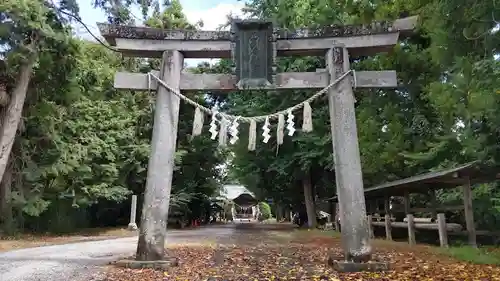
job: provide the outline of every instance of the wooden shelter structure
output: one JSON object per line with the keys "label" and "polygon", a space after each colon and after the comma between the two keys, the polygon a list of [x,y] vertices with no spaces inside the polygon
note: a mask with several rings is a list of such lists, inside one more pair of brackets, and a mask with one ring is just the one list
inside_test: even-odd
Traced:
{"label": "wooden shelter structure", "polygon": [[[386,226],[386,237],[391,239],[390,227],[409,228],[410,239],[414,231],[410,228],[439,230],[441,222],[442,237],[447,231],[458,233],[462,233],[462,226],[458,224],[439,221],[439,213],[447,211],[459,211],[463,210],[465,219],[465,226],[470,246],[476,246],[476,230],[474,218],[471,191],[474,184],[486,183],[500,180],[500,167],[491,167],[478,161],[474,161],[452,168],[427,173],[382,184],[364,190],[368,218],[373,226]],[[451,188],[462,187],[463,204],[451,206],[439,206],[436,199],[436,191],[440,189],[452,189]],[[411,206],[409,194],[423,194],[429,197],[430,206],[424,207]],[[402,197],[404,204],[391,206],[391,197]],[[427,219],[416,219],[412,217],[416,213],[430,213],[431,217]],[[373,216],[384,215],[383,222]],[[337,196],[329,199],[338,203]],[[445,240],[440,244],[448,244]],[[444,214],[441,214],[442,220],[444,220]],[[441,241],[447,238],[440,237]]]}
{"label": "wooden shelter structure", "polygon": [[258,201],[254,194],[250,191],[243,185],[231,184],[227,184],[222,186],[219,198],[223,198],[236,204],[240,206],[249,207],[257,205]]}

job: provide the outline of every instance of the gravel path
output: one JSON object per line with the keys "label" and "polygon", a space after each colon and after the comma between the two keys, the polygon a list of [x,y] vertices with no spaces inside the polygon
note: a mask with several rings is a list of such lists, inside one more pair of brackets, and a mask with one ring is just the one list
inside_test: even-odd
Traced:
{"label": "gravel path", "polygon": [[[122,256],[131,255],[136,250],[137,237],[75,243],[17,250],[3,253],[0,253],[0,281],[84,281],[99,280],[99,267],[109,262],[117,259]],[[234,232],[234,228],[227,226],[220,226],[178,231],[168,231],[167,243],[178,243],[201,242],[205,240],[211,240],[215,241],[223,237],[231,236]]]}

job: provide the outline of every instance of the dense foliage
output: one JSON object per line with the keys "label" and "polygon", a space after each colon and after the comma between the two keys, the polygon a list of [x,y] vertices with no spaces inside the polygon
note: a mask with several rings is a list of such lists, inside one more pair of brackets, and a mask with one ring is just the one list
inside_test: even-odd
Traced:
{"label": "dense foliage", "polygon": [[[19,19],[15,29],[31,29],[41,33],[52,32],[56,34],[57,42],[52,42],[53,38],[40,38],[40,49],[36,54],[37,60],[29,86],[22,119],[10,158],[9,177],[4,177],[2,188],[0,199],[1,214],[4,230],[27,229],[43,231],[70,231],[82,226],[126,224],[130,194],[142,194],[144,190],[152,129],[152,113],[154,109],[154,93],[119,91],[113,89],[114,73],[121,68],[131,71],[145,71],[158,62],[125,58],[99,44],[71,37],[69,26],[62,19],[55,23],[42,20],[55,12],[54,7],[37,0],[2,2],[0,13],[2,19],[6,20],[19,14],[43,11],[42,15],[35,15],[40,21],[39,25]],[[217,167],[224,159],[223,155],[206,135],[190,140],[191,121],[194,111],[192,107],[181,105],[177,151],[177,161],[171,205],[174,214],[187,218],[206,218],[210,204],[208,198],[219,188],[219,172]],[[178,2],[161,13],[157,12],[147,20],[146,24],[186,28],[188,24]],[[5,50],[8,89],[14,87],[20,52],[15,42],[7,42],[12,47]],[[3,41],[16,39],[17,33],[0,33]],[[21,11],[17,5],[33,5],[30,9]],[[57,31],[52,25],[61,25],[65,27]],[[200,95],[194,96],[204,102]]]}
{"label": "dense foliage", "polygon": [[259,221],[263,221],[271,218],[272,217],[271,208],[266,202],[259,202],[258,206],[259,210],[259,215],[258,219]]}
{"label": "dense foliage", "polygon": [[[274,19],[281,27],[313,26],[328,24],[367,23],[373,20],[390,20],[413,15],[420,15],[420,26],[415,34],[403,39],[391,54],[383,54],[350,62],[354,69],[373,70],[396,69],[402,86],[396,90],[358,90],[356,110],[365,187],[441,168],[453,166],[474,160],[481,160],[494,166],[499,166],[499,110],[500,100],[498,78],[500,67],[499,53],[500,39],[498,22],[500,10],[493,1],[476,2],[465,0],[435,1],[338,1],[334,3],[320,0],[274,1],[253,0],[248,2],[249,11],[258,17]],[[278,148],[273,141],[266,145],[259,143],[255,152],[246,152],[246,143],[235,147],[234,172],[251,190],[286,204],[297,202],[304,178],[312,178],[314,192],[319,197],[331,197],[335,194],[331,138],[327,124],[329,123],[326,101],[322,99],[313,104],[314,131],[285,139],[285,143]],[[227,99],[228,108],[236,114],[261,115],[292,106],[312,94],[301,91],[250,94],[244,93],[231,94]],[[480,228],[498,228],[500,187],[496,184],[482,184],[474,189],[476,218]],[[283,58],[278,61],[279,71],[312,71],[325,65],[323,58]],[[449,203],[461,203],[460,191],[439,192],[440,200]]]}

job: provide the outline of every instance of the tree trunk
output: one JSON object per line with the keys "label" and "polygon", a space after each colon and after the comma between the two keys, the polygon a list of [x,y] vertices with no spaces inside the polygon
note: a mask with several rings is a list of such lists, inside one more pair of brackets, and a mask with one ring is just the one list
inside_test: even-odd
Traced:
{"label": "tree trunk", "polygon": [[280,203],[278,207],[279,207],[279,212],[280,216],[279,220],[282,221],[285,219],[285,208],[283,203]]}
{"label": "tree trunk", "polygon": [[2,121],[2,127],[0,133],[0,180],[2,179],[6,170],[18,127],[22,116],[22,112],[29,84],[33,70],[33,67],[37,57],[32,53],[27,60],[20,67],[19,74],[16,81],[16,85],[12,93],[10,101]]}
{"label": "tree trunk", "polygon": [[317,224],[316,217],[316,212],[313,198],[311,181],[309,172],[307,173],[303,180],[303,184],[305,201],[306,209],[308,220],[308,227],[311,228],[315,228]]}
{"label": "tree trunk", "polygon": [[329,222],[333,222],[335,221],[336,213],[335,202],[332,200],[331,200],[327,203],[329,203],[329,212],[330,214],[328,223]]}
{"label": "tree trunk", "polygon": [[279,222],[281,219],[281,214],[280,203],[276,203],[275,208],[275,214],[277,222]]}
{"label": "tree trunk", "polygon": [[13,213],[12,202],[12,174],[13,166],[12,164],[7,167],[2,180],[0,184],[0,229],[3,230],[3,234],[11,235],[15,232],[14,225]]}
{"label": "tree trunk", "polygon": [[285,219],[288,222],[292,221],[291,220],[291,212],[289,207],[287,207],[284,212],[286,213],[284,213]]}

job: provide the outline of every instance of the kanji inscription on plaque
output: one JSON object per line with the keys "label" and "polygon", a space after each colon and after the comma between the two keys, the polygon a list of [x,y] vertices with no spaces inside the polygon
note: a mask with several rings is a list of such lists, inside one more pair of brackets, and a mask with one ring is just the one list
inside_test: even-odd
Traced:
{"label": "kanji inscription on plaque", "polygon": [[273,26],[271,22],[254,20],[233,20],[231,29],[232,43],[232,55],[235,73],[237,77],[238,81],[236,86],[240,89],[255,88],[267,88],[273,84],[273,66],[275,53],[274,48],[275,48],[273,32]]}

